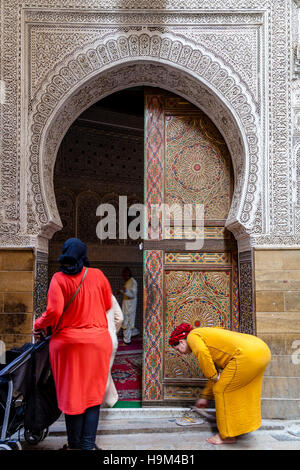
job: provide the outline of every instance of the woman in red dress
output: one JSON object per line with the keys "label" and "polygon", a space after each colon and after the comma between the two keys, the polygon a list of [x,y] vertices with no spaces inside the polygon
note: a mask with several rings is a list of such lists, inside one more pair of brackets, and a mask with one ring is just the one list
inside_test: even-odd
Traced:
{"label": "woman in red dress", "polygon": [[[65,414],[68,442],[67,449],[76,449],[89,450],[98,449],[95,443],[101,403],[104,397],[108,375],[110,359],[112,351],[112,343],[108,328],[106,313],[111,307],[112,291],[109,282],[100,269],[84,267],[89,265],[86,245],[76,238],[71,238],[64,243],[62,253],[58,260],[61,264],[60,271],[53,276],[49,288],[47,299],[47,310],[34,322],[34,334],[48,327],[52,327],[52,334],[49,345],[50,361],[56,388],[59,409]],[[74,300],[68,305],[80,284],[82,284]]]}

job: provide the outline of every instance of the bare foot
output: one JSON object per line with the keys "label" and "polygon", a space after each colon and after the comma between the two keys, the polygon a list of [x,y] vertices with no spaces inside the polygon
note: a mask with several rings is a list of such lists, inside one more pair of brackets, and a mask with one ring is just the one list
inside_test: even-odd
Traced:
{"label": "bare foot", "polygon": [[221,438],[220,434],[216,434],[216,435],[210,438],[206,439],[207,442],[214,445],[231,444],[235,443],[236,442],[236,438],[234,437],[232,437],[224,439]]}

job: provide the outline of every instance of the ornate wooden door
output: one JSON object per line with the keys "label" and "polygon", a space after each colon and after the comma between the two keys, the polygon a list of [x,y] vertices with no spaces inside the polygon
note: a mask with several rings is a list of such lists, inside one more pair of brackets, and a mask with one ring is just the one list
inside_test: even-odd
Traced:
{"label": "ornate wooden door", "polygon": [[225,228],[225,223],[230,206],[233,189],[233,174],[230,155],[223,137],[208,117],[200,110],[180,97],[158,89],[147,89],[145,93],[145,201],[150,219],[151,205],[177,203],[181,208],[185,204],[204,204],[204,244],[201,250],[187,250],[186,232],[174,222],[165,227],[161,216],[155,230],[155,240],[148,220],[144,245],[144,340],[143,405],[179,403],[186,404],[198,397],[205,381],[193,355],[181,356],[168,346],[168,339],[173,328],[185,320],[194,327],[218,325],[237,330],[239,319],[237,261],[235,239]]}

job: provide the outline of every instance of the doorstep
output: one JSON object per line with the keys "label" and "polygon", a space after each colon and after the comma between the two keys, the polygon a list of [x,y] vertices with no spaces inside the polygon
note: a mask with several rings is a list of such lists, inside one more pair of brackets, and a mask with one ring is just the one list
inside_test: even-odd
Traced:
{"label": "doorstep", "polygon": [[[130,408],[113,408],[101,409],[97,434],[120,434],[175,433],[201,431],[211,431],[216,429],[216,424],[205,421],[201,424],[196,424],[185,426],[181,426],[176,423],[176,420],[185,416],[191,409],[189,408],[147,408],[138,409]],[[280,420],[263,420],[260,430],[284,430],[288,421]],[[49,435],[55,436],[66,435],[66,430],[63,414],[59,420],[52,425],[49,430]],[[213,412],[213,409],[207,409],[207,411]]]}

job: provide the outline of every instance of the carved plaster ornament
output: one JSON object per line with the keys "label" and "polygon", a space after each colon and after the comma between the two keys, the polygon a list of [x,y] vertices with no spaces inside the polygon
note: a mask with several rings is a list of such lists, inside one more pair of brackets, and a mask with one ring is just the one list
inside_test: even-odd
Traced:
{"label": "carved plaster ornament", "polygon": [[[218,58],[214,57],[212,53],[189,42],[170,34],[161,35],[146,30],[119,35],[109,35],[105,41],[98,41],[69,57],[50,74],[33,101],[30,123],[31,144],[30,149],[30,171],[35,203],[40,225],[46,227],[49,235],[60,227],[60,221],[56,206],[52,178],[57,149],[66,131],[75,118],[91,105],[103,97],[120,89],[136,85],[159,86],[184,97],[202,109],[215,123],[223,135],[231,152],[235,174],[235,192],[227,224],[232,230],[241,225],[246,228],[251,226],[259,187],[260,135],[259,121],[254,103],[249,92],[238,76]],[[248,174],[248,183],[244,180]]]}

